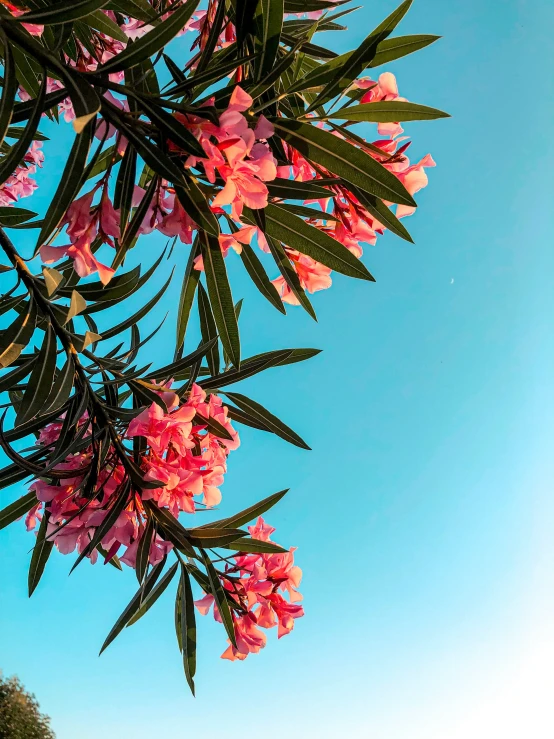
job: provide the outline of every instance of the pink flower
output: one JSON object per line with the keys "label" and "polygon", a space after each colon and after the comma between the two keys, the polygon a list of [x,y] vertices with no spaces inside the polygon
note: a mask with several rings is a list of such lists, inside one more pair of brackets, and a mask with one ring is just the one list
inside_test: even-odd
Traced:
{"label": "pink flower", "polygon": [[[330,275],[332,270],[309,257],[301,254],[292,250],[286,250],[289,256],[297,273],[302,287],[310,293],[329,288],[332,283]],[[279,292],[283,301],[292,305],[298,305],[299,301],[282,276],[272,281]]]}

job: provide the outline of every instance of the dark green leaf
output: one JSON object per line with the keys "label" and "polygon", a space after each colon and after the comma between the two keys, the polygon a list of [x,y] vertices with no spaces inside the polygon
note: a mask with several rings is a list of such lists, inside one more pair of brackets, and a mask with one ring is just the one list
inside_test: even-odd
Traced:
{"label": "dark green leaf", "polygon": [[17,142],[11,147],[9,151],[0,161],[0,184],[5,182],[14,172],[19,164],[23,161],[25,155],[32,141],[39,124],[43,108],[44,101],[46,93],[47,79],[46,71],[43,69],[43,76],[39,92],[37,96],[33,110],[23,133]]}
{"label": "dark green leaf", "polygon": [[54,196],[46,213],[37,243],[36,250],[48,241],[53,233],[59,226],[68,208],[77,196],[81,187],[83,175],[90,146],[93,129],[91,124],[89,128],[76,136]]}
{"label": "dark green leaf", "polygon": [[298,275],[296,271],[293,267],[281,243],[268,236],[267,239],[268,246],[279,270],[286,283],[302,306],[314,320],[318,321],[315,312],[307,296],[300,283]]}
{"label": "dark green leaf", "polygon": [[11,46],[3,31],[0,37],[3,43],[4,69],[4,79],[3,83],[2,96],[0,100],[0,147],[3,142],[13,116],[15,97],[18,87],[16,68]]}
{"label": "dark green leaf", "polygon": [[249,244],[243,244],[240,256],[243,263],[250,277],[262,295],[283,314],[286,314],[286,310],[277,290],[268,277],[259,259],[252,248]]}
{"label": "dark green leaf", "polygon": [[142,97],[140,101],[141,110],[150,118],[152,122],[158,126],[164,135],[180,148],[188,155],[194,155],[202,158],[206,156],[205,152],[199,142],[193,135],[177,118],[166,111],[161,107],[153,103]]}
{"label": "dark green leaf", "polygon": [[208,431],[213,435],[228,440],[233,440],[232,436],[226,428],[214,418],[206,418],[198,413],[197,413],[193,420],[193,425],[198,426],[205,426]]}
{"label": "dark green leaf", "polygon": [[200,272],[194,268],[194,261],[200,252],[199,239],[196,237],[189,254],[182,285],[179,302],[177,318],[177,326],[176,347],[180,348],[184,343],[187,326],[194,297],[199,280]]}
{"label": "dark green leaf", "polygon": [[409,102],[401,101],[378,101],[380,102],[366,103],[346,107],[331,113],[326,117],[346,120],[356,122],[364,121],[373,122],[398,122],[418,120],[428,120],[449,117],[447,113],[430,107]]}
{"label": "dark green leaf", "polygon": [[[0,511],[0,529],[2,529],[23,516],[31,510],[39,502],[34,491],[31,491],[16,501]],[[25,472],[20,479],[27,476],[29,472]],[[9,468],[5,468],[2,472],[6,472]]]}
{"label": "dark green leaf", "polygon": [[143,501],[145,507],[148,511],[156,520],[158,524],[158,530],[165,539],[169,541],[180,551],[189,556],[194,557],[196,554],[189,540],[188,532],[167,510],[160,508],[149,500]]}
{"label": "dark green leaf", "polygon": [[25,222],[38,215],[34,212],[23,208],[9,207],[0,207],[0,223],[3,227],[7,228],[15,226]]}
{"label": "dark green leaf", "polygon": [[192,178],[187,178],[186,180],[174,181],[174,185],[177,198],[182,207],[198,226],[206,231],[211,235],[217,238],[219,234],[219,226],[217,218],[210,209],[205,196]]}
{"label": "dark green leaf", "polygon": [[433,43],[441,37],[430,35],[407,35],[384,40],[380,43],[374,58],[369,65],[373,68],[390,62],[419,50]]}
{"label": "dark green leaf", "polygon": [[216,571],[206,552],[200,549],[210,584],[210,591],[214,598],[217,607],[231,644],[236,647],[236,642],[233,619],[229,607],[225,593]]}
{"label": "dark green leaf", "polygon": [[129,627],[138,621],[155,603],[167,588],[174,576],[178,566],[178,562],[172,565],[172,566],[160,580],[158,584],[153,589],[148,597],[143,600],[142,604],[138,610],[127,623],[126,626]]}
{"label": "dark green leaf", "polygon": [[98,68],[98,72],[107,72],[111,73],[124,70],[132,67],[151,57],[159,51],[181,31],[196,9],[200,0],[188,0],[184,5],[170,14],[168,18],[133,43],[129,44],[126,49]]}
{"label": "dark green leaf", "polygon": [[334,174],[370,193],[392,202],[412,206],[417,205],[398,178],[367,154],[329,132],[306,123],[279,118],[272,121],[280,136],[307,158],[321,165]]}
{"label": "dark green leaf", "polygon": [[209,297],[217,329],[223,346],[235,367],[240,367],[240,343],[238,325],[234,309],[234,304],[223,257],[218,239],[205,233],[201,237],[201,245],[203,261]]}
{"label": "dark green leaf", "polygon": [[35,366],[28,381],[18,412],[15,425],[21,425],[28,421],[40,412],[51,391],[54,379],[54,374],[56,366],[56,337],[50,324],[45,333],[43,344]]}
{"label": "dark green leaf", "polygon": [[209,527],[197,528],[187,530],[191,543],[195,546],[207,548],[220,547],[227,546],[228,544],[241,538],[247,536],[247,532],[242,530],[227,527],[223,528],[215,528],[213,526]]}
{"label": "dark green leaf", "polygon": [[232,516],[205,525],[205,527],[198,527],[199,529],[216,526],[227,526],[240,527],[257,518],[269,510],[285,496],[289,489],[286,489],[269,496],[264,499]]}
{"label": "dark green leaf", "polygon": [[332,98],[341,91],[341,83],[344,79],[347,83],[351,83],[370,62],[375,56],[379,43],[385,39],[394,29],[407,12],[413,0],[406,0],[373,31],[366,37],[362,43],[337,70],[334,76],[308,108],[307,113],[318,107],[324,102]]}
{"label": "dark green leaf", "polygon": [[152,590],[165,564],[165,559],[155,566],[147,577],[144,584],[133,597],[125,609],[108,635],[100,651],[100,655],[118,635],[140,609],[142,603],[147,597]]}
{"label": "dark green leaf", "polygon": [[153,537],[155,533],[153,519],[148,516],[147,522],[140,539],[137,549],[135,570],[139,584],[144,581],[147,571],[149,562],[150,550]]}
{"label": "dark green leaf", "polygon": [[293,431],[275,416],[262,406],[256,402],[245,396],[237,393],[225,392],[225,394],[236,406],[250,414],[275,434],[288,442],[304,449],[310,450],[310,447]]}
{"label": "dark green leaf", "polygon": [[333,192],[317,184],[318,180],[304,182],[277,178],[267,183],[268,189],[271,196],[280,198],[297,200],[316,199],[328,198],[333,196]]}
{"label": "dark green leaf", "polygon": [[289,551],[272,542],[264,541],[257,539],[247,537],[234,542],[229,543],[226,548],[240,552],[251,553],[266,553],[270,554],[277,553],[286,553]]}
{"label": "dark green leaf", "polygon": [[15,320],[0,336],[0,367],[5,368],[15,361],[28,343],[31,338],[35,328],[37,315],[36,304],[32,297],[27,304],[26,310],[19,315]]}
{"label": "dark green leaf", "polygon": [[275,63],[277,56],[283,22],[284,8],[284,4],[283,0],[260,0],[256,20],[261,32],[261,37],[262,55],[256,65],[257,69],[257,77],[258,81],[271,71]]}
{"label": "dark green leaf", "polygon": [[31,596],[39,582],[44,571],[45,566],[51,552],[53,545],[53,541],[49,541],[46,537],[49,519],[49,514],[45,511],[40,525],[35,545],[33,549],[28,577],[28,586],[29,596]]}
{"label": "dark green leaf", "polygon": [[102,332],[102,339],[105,340],[113,337],[114,336],[131,327],[148,314],[159,301],[167,289],[171,281],[172,277],[170,276],[166,282],[155,296],[142,307],[139,311],[115,326]]}
{"label": "dark green leaf", "polygon": [[261,355],[258,360],[242,362],[239,369],[234,368],[219,375],[216,375],[200,382],[201,387],[205,389],[212,389],[226,386],[247,378],[265,370],[273,366],[277,366],[280,362],[288,357],[292,350],[283,350],[274,352],[268,352],[265,356]]}
{"label": "dark green leaf", "polygon": [[194,677],[196,670],[196,626],[194,604],[190,579],[186,568],[181,564],[181,576],[179,592],[180,596],[180,644],[183,656],[183,663],[187,681],[193,695],[195,694]]}
{"label": "dark green leaf", "polygon": [[85,17],[84,22],[92,28],[112,38],[120,41],[126,44],[128,43],[128,38],[122,29],[108,16],[100,10],[96,10]]}
{"label": "dark green leaf", "polygon": [[198,310],[202,340],[204,344],[210,343],[211,348],[206,355],[209,368],[212,374],[218,374],[220,365],[220,358],[217,343],[217,330],[208,297],[201,283],[198,283]]}
{"label": "dark green leaf", "polygon": [[293,249],[309,256],[318,262],[340,273],[353,277],[373,281],[373,277],[359,259],[346,247],[323,231],[307,223],[299,217],[283,208],[270,203],[265,209],[267,229],[267,233]]}
{"label": "dark green leaf", "polygon": [[92,12],[100,9],[108,4],[108,0],[65,0],[65,1],[53,3],[50,7],[26,13],[20,16],[4,19],[7,21],[25,23],[34,23],[44,25],[51,25],[62,24],[82,18]]}
{"label": "dark green leaf", "polygon": [[385,226],[392,232],[411,243],[414,243],[409,233],[397,217],[385,203],[376,197],[356,188],[352,187],[352,192],[360,202],[366,210],[384,226]]}

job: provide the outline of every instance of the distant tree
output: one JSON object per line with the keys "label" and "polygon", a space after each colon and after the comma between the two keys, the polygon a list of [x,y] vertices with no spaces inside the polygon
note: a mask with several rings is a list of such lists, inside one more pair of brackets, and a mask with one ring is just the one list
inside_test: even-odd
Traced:
{"label": "distant tree", "polygon": [[40,712],[39,705],[34,695],[27,692],[17,677],[4,678],[0,673],[0,739],[56,739],[50,727],[50,719]]}

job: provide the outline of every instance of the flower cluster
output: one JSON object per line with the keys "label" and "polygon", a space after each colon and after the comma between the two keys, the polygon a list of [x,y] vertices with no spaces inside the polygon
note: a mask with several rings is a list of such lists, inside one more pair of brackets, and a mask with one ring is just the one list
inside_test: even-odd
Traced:
{"label": "flower cluster", "polygon": [[37,166],[42,167],[44,156],[41,150],[42,144],[40,141],[34,141],[24,157],[24,162],[17,166],[16,170],[5,182],[0,185],[0,207],[13,206],[19,199],[31,196],[38,186],[32,177],[36,172]]}
{"label": "flower cluster", "polygon": [[[102,539],[101,546],[106,553],[106,562],[125,547],[121,561],[134,568],[138,545],[145,529],[143,500],[152,500],[177,518],[181,512],[192,513],[200,507],[211,507],[219,503],[221,496],[219,488],[223,482],[228,453],[239,446],[239,438],[227,416],[227,410],[218,396],[208,396],[195,384],[186,402],[181,403],[177,394],[168,389],[161,390],[159,394],[168,411],[154,403],[131,421],[124,438],[143,437],[147,445],[139,463],[146,480],[161,482],[163,486],[143,490],[140,497],[135,494]],[[90,444],[54,467],[52,473],[57,479],[55,485],[38,478],[31,485],[39,503],[27,514],[26,522],[28,530],[34,529],[44,513],[48,514],[47,538],[64,554],[85,549],[113,506],[116,498],[128,482],[127,470],[111,445],[99,470],[92,469],[94,446],[92,439]],[[172,546],[157,534],[151,541],[149,562],[155,565]],[[63,423],[57,422],[46,426],[40,433],[39,444],[49,446],[57,442]],[[217,433],[206,430],[210,418],[223,426],[231,439],[217,437]],[[84,440],[89,433],[89,418],[85,415],[80,422]],[[96,549],[87,554],[95,562],[98,554]],[[94,483],[90,490],[88,484],[92,474]]]}
{"label": "flower cluster", "polygon": [[[238,614],[233,609],[233,617],[237,646],[230,645],[221,657],[230,660],[243,660],[251,653],[257,653],[266,645],[266,635],[259,629],[268,629],[278,625],[278,639],[291,632],[294,626],[294,620],[304,615],[303,607],[298,604],[302,597],[298,590],[302,576],[302,570],[294,564],[294,547],[285,553],[265,554],[240,554],[234,557],[234,563],[227,561],[220,579],[231,601],[236,604]],[[251,537],[268,543],[275,530],[260,517],[255,525],[248,527]],[[221,617],[212,595],[208,594],[195,603],[200,613],[205,616],[213,606],[214,619],[221,622]]]}

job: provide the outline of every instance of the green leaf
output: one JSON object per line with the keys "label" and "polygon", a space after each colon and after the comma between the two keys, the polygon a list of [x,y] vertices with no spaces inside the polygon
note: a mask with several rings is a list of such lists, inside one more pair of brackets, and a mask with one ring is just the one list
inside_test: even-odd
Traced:
{"label": "green leaf", "polygon": [[[31,491],[0,511],[0,529],[2,529],[23,516],[31,510],[39,502],[34,491]],[[26,470],[20,480],[27,476],[29,474]],[[2,471],[4,472],[9,469],[6,468]]]}
{"label": "green leaf", "polygon": [[121,513],[129,503],[130,483],[123,483],[122,488],[102,522],[95,530],[94,534],[91,539],[85,547],[80,553],[70,571],[70,575],[82,560],[90,554],[102,540],[113,526]]}
{"label": "green leaf", "polygon": [[307,158],[319,164],[334,174],[365,191],[392,202],[416,207],[415,201],[397,177],[367,154],[329,132],[303,122],[280,118],[271,120],[280,136]]}
{"label": "green leaf", "polygon": [[0,184],[5,182],[14,172],[19,164],[22,162],[27,151],[33,140],[34,135],[39,125],[46,93],[47,79],[46,71],[43,69],[43,77],[38,95],[35,101],[34,108],[23,133],[17,142],[13,145],[5,156],[0,161]]}
{"label": "green leaf", "polygon": [[262,295],[281,313],[286,314],[286,310],[277,290],[268,277],[259,259],[252,248],[249,244],[243,244],[240,256],[243,263],[250,277]]}
{"label": "green leaf", "polygon": [[188,0],[183,6],[171,13],[169,17],[133,43],[128,44],[127,48],[119,54],[104,64],[98,67],[98,73],[111,73],[121,71],[137,65],[154,55],[173,39],[183,28],[198,6],[199,0]]}
{"label": "green leaf", "polygon": [[42,576],[46,564],[51,552],[53,545],[53,541],[46,540],[46,536],[49,519],[49,514],[45,511],[40,525],[35,545],[33,549],[28,577],[28,584],[29,596],[31,596],[36,588]]}
{"label": "green leaf", "polygon": [[156,192],[159,187],[159,177],[155,174],[150,182],[149,186],[136,209],[127,227],[123,236],[120,240],[120,247],[123,251],[124,256],[129,248],[130,248],[138,234],[139,230],[143,223]]}
{"label": "green leaf", "polygon": [[203,344],[211,343],[211,348],[206,355],[209,369],[212,374],[218,374],[220,365],[220,358],[217,343],[217,330],[208,297],[201,283],[198,283],[198,306],[199,320]]}
{"label": "green leaf", "polygon": [[236,648],[236,641],[233,621],[225,593],[214,567],[205,551],[201,549],[201,553],[208,577],[210,585],[210,591],[213,596],[231,644]]}
{"label": "green leaf", "polygon": [[251,553],[266,553],[270,554],[279,553],[286,553],[289,551],[272,542],[264,541],[257,539],[247,537],[235,542],[228,544],[226,548],[240,552]]}
{"label": "green leaf", "polygon": [[234,305],[224,261],[218,239],[205,233],[200,237],[203,261],[209,297],[215,321],[223,347],[235,367],[240,367],[240,343],[238,325],[234,309]]}
{"label": "green leaf", "polygon": [[216,342],[218,337],[216,337],[200,345],[192,352],[188,355],[150,373],[146,377],[147,379],[158,378],[168,378],[174,375],[178,375],[184,369],[191,367],[207,355]]}
{"label": "green leaf", "polygon": [[265,208],[267,233],[293,249],[309,256],[318,262],[336,271],[349,276],[367,280],[374,281],[374,279],[360,260],[342,244],[323,231],[307,223],[301,218],[283,208],[271,203]]}
{"label": "green leaf", "polygon": [[233,437],[222,424],[212,417],[207,418],[198,413],[197,412],[192,422],[194,426],[205,426],[208,431],[215,436],[223,439],[232,440]]}
{"label": "green leaf", "polygon": [[194,604],[190,579],[189,575],[185,566],[181,565],[181,575],[179,592],[180,596],[180,643],[183,656],[183,664],[187,681],[193,695],[195,694],[194,677],[196,670],[196,626]]}
{"label": "green leaf", "polygon": [[412,243],[413,240],[405,227],[388,206],[376,197],[356,188],[352,187],[352,192],[367,211],[383,225],[387,227],[391,232]]}
{"label": "green leaf", "polygon": [[114,10],[121,13],[145,22],[156,22],[157,15],[154,9],[150,4],[148,0],[111,0],[110,5],[110,9]]}
{"label": "green leaf", "polygon": [[108,16],[100,10],[96,10],[85,17],[84,22],[92,28],[99,31],[112,38],[120,41],[126,44],[128,43],[128,38],[121,28]]}
{"label": "green leaf", "polygon": [[103,340],[109,339],[134,325],[151,311],[153,307],[157,304],[166,291],[171,282],[172,276],[170,276],[166,282],[154,297],[143,306],[134,314],[120,323],[107,330],[103,331],[102,336]]}
{"label": "green leaf", "polygon": [[184,343],[187,326],[194,297],[199,280],[200,272],[194,268],[194,261],[200,252],[199,241],[198,237],[196,237],[189,254],[182,285],[179,302],[177,317],[177,326],[176,347],[180,348]]}
{"label": "green leaf", "polygon": [[318,180],[304,182],[277,178],[267,184],[268,189],[271,196],[286,199],[300,200],[329,198],[333,196],[333,192],[317,184]]}
{"label": "green leaf", "polygon": [[286,359],[292,350],[285,349],[280,351],[266,353],[266,355],[261,355],[257,360],[242,362],[240,369],[234,368],[223,373],[209,378],[200,382],[199,385],[205,389],[210,389],[229,386],[228,385],[250,377],[271,367],[279,365],[280,361]]}
{"label": "green leaf", "polygon": [[353,81],[375,56],[379,43],[385,39],[394,29],[410,8],[413,0],[406,0],[375,29],[371,32],[351,55],[337,70],[333,78],[324,88],[308,108],[307,113],[318,107],[324,102],[332,98],[341,91],[341,81],[345,80],[349,83]]}
{"label": "green leaf", "polygon": [[418,120],[429,120],[450,117],[448,113],[426,106],[404,101],[378,101],[380,102],[367,103],[346,107],[328,114],[323,118],[341,119],[356,122],[366,121],[371,122],[398,122]]}
{"label": "green leaf", "polygon": [[258,8],[258,14],[256,17],[257,24],[261,27],[261,38],[262,54],[257,64],[257,80],[259,81],[272,70],[276,60],[278,51],[283,23],[284,8],[284,4],[283,0],[260,0]]}
{"label": "green leaf", "polygon": [[148,512],[155,518],[158,523],[158,530],[162,529],[161,533],[163,537],[172,543],[176,548],[187,556],[195,557],[196,554],[189,540],[188,532],[177,519],[176,519],[165,509],[159,508],[157,504],[153,503],[149,500],[145,500],[143,503]]}
{"label": "green leaf", "polygon": [[140,585],[144,580],[147,572],[149,562],[150,550],[154,533],[154,525],[152,517],[148,517],[146,525],[139,542],[137,549],[135,570],[138,581]]}
{"label": "green leaf", "polygon": [[279,270],[285,281],[302,306],[315,321],[318,321],[313,307],[301,285],[296,271],[293,267],[282,245],[271,237],[267,237],[268,246]]}
{"label": "green leaf", "polygon": [[39,93],[40,87],[38,74],[40,69],[37,65],[35,60],[30,57],[18,46],[12,46],[12,51],[15,63],[18,81],[25,90],[34,99],[27,102],[34,104]]}
{"label": "green leaf", "polygon": [[247,536],[247,532],[242,530],[228,527],[222,528],[214,528],[212,525],[211,527],[187,529],[191,543],[195,546],[209,548],[228,546],[228,544],[241,538]]}
{"label": "green leaf", "polygon": [[160,106],[152,103],[143,96],[140,99],[140,108],[162,132],[166,137],[179,147],[187,154],[194,155],[202,158],[206,156],[205,152],[198,141],[193,135],[177,118],[166,111]]}
{"label": "green leaf", "polygon": [[184,174],[170,158],[157,146],[148,139],[141,135],[139,135],[133,127],[126,125],[120,115],[118,110],[103,98],[102,101],[102,115],[119,130],[131,142],[145,162],[151,169],[162,177],[175,184],[184,182]]}
{"label": "green leaf", "polygon": [[75,367],[73,358],[69,355],[67,361],[62,369],[59,371],[50,393],[42,409],[41,415],[46,415],[62,408],[62,407],[69,398],[73,385],[75,377]]}
{"label": "green leaf", "polygon": [[430,35],[407,35],[384,40],[378,46],[377,52],[374,58],[369,65],[372,68],[385,64],[417,51],[433,43],[440,38],[440,36]]}
{"label": "green leaf", "polygon": [[165,558],[161,562],[154,566],[152,570],[146,579],[144,584],[133,597],[117,621],[104,642],[100,651],[100,655],[125,627],[140,609],[142,603],[147,597],[152,590],[165,564]]}
{"label": "green leaf", "polygon": [[153,588],[149,596],[143,600],[142,604],[138,610],[127,623],[126,627],[131,626],[143,617],[145,614],[155,603],[167,588],[174,576],[179,563],[175,563],[165,574],[160,580],[158,584]]}
{"label": "green leaf", "polygon": [[56,337],[50,324],[44,335],[44,341],[35,366],[28,381],[18,412],[15,424],[17,426],[27,422],[41,411],[42,407],[49,395],[53,384],[56,365]]}
{"label": "green leaf", "polygon": [[17,17],[5,18],[6,22],[34,23],[42,25],[52,25],[68,23],[83,17],[94,11],[98,10],[108,4],[108,0],[66,0],[61,2],[56,2],[49,7],[34,11],[29,12]]}
{"label": "green leaf", "polygon": [[196,527],[200,529],[215,526],[226,526],[240,527],[257,518],[270,509],[282,499],[289,490],[286,489],[269,496],[255,504],[230,517],[213,522],[204,526]]}
{"label": "green leaf", "polygon": [[209,32],[206,39],[204,33],[203,48],[196,66],[195,76],[204,71],[213,59],[213,55],[220,36],[223,29],[223,25],[226,13],[226,2],[217,3],[215,14],[211,20],[211,24],[209,28]]}
{"label": "green leaf", "polygon": [[35,212],[23,208],[11,207],[0,207],[0,224],[5,228],[16,226],[29,220],[37,215]]}
{"label": "green leaf", "polygon": [[[282,366],[304,361],[320,354],[322,350],[310,348],[298,348],[294,349],[281,350],[263,353],[255,355],[243,361],[243,367],[247,367],[252,363],[256,363],[261,360],[271,358],[277,360],[270,366]],[[284,352],[288,352],[283,358],[279,358]]]}
{"label": "green leaf", "polygon": [[200,228],[205,230],[209,234],[217,238],[220,232],[217,217],[212,213],[205,196],[198,187],[193,178],[182,179],[182,178],[178,181],[174,182],[174,187],[178,201],[186,212]]}
{"label": "green leaf", "polygon": [[2,96],[0,100],[0,147],[3,142],[11,122],[14,110],[15,98],[18,88],[18,84],[16,68],[11,46],[3,31],[0,37],[3,43],[4,69],[4,79],[3,83]]}
{"label": "green leaf", "polygon": [[283,203],[279,203],[280,207],[290,212],[307,219],[340,222],[340,218],[332,214],[325,211],[295,204]]}
{"label": "green leaf", "polygon": [[37,316],[36,303],[32,297],[28,302],[26,311],[21,313],[15,320],[0,336],[0,367],[4,368],[8,366],[16,360],[25,347],[29,343],[35,328]]}
{"label": "green leaf", "polygon": [[81,187],[93,131],[92,123],[89,128],[76,135],[65,166],[57,188],[46,213],[36,246],[36,251],[47,242],[59,226],[67,210],[78,194]]}
{"label": "green leaf", "polygon": [[225,392],[224,394],[240,409],[244,410],[258,420],[272,432],[290,443],[307,450],[311,450],[309,446],[291,429],[266,409],[258,403],[243,395],[237,393]]}

